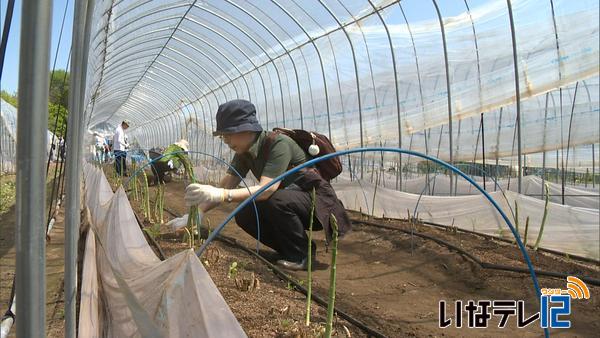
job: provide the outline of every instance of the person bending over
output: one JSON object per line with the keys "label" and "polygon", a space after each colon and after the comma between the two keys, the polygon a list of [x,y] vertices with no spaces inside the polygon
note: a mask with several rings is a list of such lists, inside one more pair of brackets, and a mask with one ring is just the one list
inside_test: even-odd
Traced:
{"label": "person bending over", "polygon": [[[200,184],[191,184],[186,188],[185,201],[188,206],[199,205],[200,212],[206,212],[224,202],[241,202],[290,168],[297,166],[305,162],[309,157],[296,142],[287,136],[264,131],[256,118],[256,108],[251,102],[244,100],[233,100],[219,106],[216,117],[217,129],[212,135],[221,137],[224,143],[235,152],[231,165],[244,178],[250,170],[259,180],[258,185],[247,188],[237,188],[241,180],[231,168],[217,187]],[[316,204],[313,230],[325,230],[327,242],[331,239],[331,215],[336,216],[340,238],[351,229],[349,218],[329,182],[323,179],[315,168],[307,168],[276,183],[256,198],[260,224],[260,241],[265,245],[275,250],[280,256],[277,264],[289,270],[307,270],[308,241],[307,232],[312,204],[311,193],[314,187],[316,194]],[[246,232],[255,238],[258,238],[255,210],[251,203],[235,216],[236,223]],[[312,247],[316,253],[316,246],[313,242]]]}

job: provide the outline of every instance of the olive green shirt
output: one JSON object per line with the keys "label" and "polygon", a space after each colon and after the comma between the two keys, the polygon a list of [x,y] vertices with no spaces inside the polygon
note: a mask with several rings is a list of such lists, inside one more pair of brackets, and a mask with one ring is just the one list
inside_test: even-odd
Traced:
{"label": "olive green shirt", "polygon": [[[296,142],[286,135],[279,134],[275,137],[268,152],[267,160],[265,160],[265,150],[263,146],[267,137],[267,130],[259,133],[254,143],[247,152],[241,155],[236,154],[231,163],[232,167],[244,178],[250,170],[258,180],[263,176],[271,178],[275,178],[288,170],[289,168],[297,166],[303,163],[307,160],[307,155]],[[285,178],[281,183],[283,187],[287,187],[298,178],[298,173]],[[238,176],[231,168],[228,171],[229,175]]]}

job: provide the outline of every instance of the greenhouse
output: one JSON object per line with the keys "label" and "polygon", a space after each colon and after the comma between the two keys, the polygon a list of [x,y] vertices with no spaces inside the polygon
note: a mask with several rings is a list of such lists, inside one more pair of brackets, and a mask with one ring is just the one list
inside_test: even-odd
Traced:
{"label": "greenhouse", "polygon": [[[554,335],[595,336],[599,329],[596,298],[600,297],[600,11],[599,1],[535,0],[148,0],[16,1],[2,1],[2,93],[0,123],[0,283],[1,337],[332,337],[357,337]],[[485,327],[464,308],[472,300],[491,303]],[[548,321],[547,314],[559,294],[569,299],[570,315]],[[501,302],[512,301],[515,313],[502,319],[494,313]],[[521,326],[523,316],[533,320]]]}

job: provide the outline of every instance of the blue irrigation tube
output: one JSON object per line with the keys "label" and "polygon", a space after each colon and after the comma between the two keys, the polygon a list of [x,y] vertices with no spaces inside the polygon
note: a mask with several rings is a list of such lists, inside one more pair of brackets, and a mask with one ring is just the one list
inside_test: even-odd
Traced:
{"label": "blue irrigation tube", "polygon": [[[207,153],[196,151],[177,151],[169,153],[163,154],[138,168],[129,178],[123,187],[127,188],[130,181],[134,178],[146,167],[166,156],[174,155],[184,153],[184,154],[191,153],[203,155],[214,158],[219,162],[224,164],[230,168],[238,176],[245,187],[251,194],[249,187],[240,174],[232,165],[217,157],[213,155]],[[260,226],[259,213],[254,199],[252,199],[253,206],[255,211],[257,228],[257,239],[256,250],[258,254],[260,245]],[[236,209],[232,215],[234,215],[239,211]],[[219,231],[224,227],[224,223],[223,225],[219,227]],[[193,172],[192,175],[195,176]]]}
{"label": "blue irrigation tube", "polygon": [[[209,245],[211,241],[215,239],[229,221],[241,210],[256,199],[261,194],[273,185],[288,176],[317,163],[331,158],[353,153],[376,152],[392,152],[420,157],[426,159],[443,166],[449,169],[465,179],[479,190],[501,215],[513,234],[526,262],[537,295],[541,298],[541,292],[535,272],[529,256],[518,233],[507,216],[494,199],[479,185],[471,178],[454,166],[444,161],[437,158],[414,151],[397,148],[385,147],[374,147],[370,148],[358,148],[336,152],[319,157],[306,162],[280,175],[254,193],[241,203],[238,206],[208,237],[196,252],[198,258]],[[549,332],[547,328],[543,328],[545,337],[549,337]]]}

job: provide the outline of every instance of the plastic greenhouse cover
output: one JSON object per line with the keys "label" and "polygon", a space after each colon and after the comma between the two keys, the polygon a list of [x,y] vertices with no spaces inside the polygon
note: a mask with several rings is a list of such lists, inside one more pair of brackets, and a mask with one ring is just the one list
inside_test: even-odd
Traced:
{"label": "plastic greenhouse cover", "polygon": [[15,157],[16,149],[15,137],[16,123],[16,109],[5,101],[0,99],[0,154],[0,174],[9,173],[14,173],[16,169],[16,155]]}
{"label": "plastic greenhouse cover", "polygon": [[[254,3],[228,0],[197,2],[184,17],[190,2],[176,1],[120,1],[110,10],[110,3],[101,2],[95,10],[87,91],[90,128],[106,120],[113,124],[125,117],[135,121],[131,133],[145,144],[167,144],[184,135],[182,121],[193,117],[206,130],[213,129],[216,106],[226,100],[239,97],[250,98],[257,106],[261,122],[268,128],[275,126],[302,127],[330,134],[339,147],[351,147],[363,144],[397,143],[400,124],[403,145],[409,144],[425,130],[441,134],[448,131],[447,92],[439,22],[431,5],[429,16],[419,14],[417,1],[380,2],[378,17],[367,1],[333,1],[300,3],[291,0]],[[552,11],[548,4],[537,1],[513,1],[524,129],[535,125],[537,130],[525,142],[525,153],[565,147],[564,136],[558,143],[555,120],[548,119],[548,126],[539,123],[547,113],[542,94],[564,86],[560,100],[553,94],[550,115],[555,116],[560,101],[558,120],[562,120],[561,130],[567,128],[574,82],[586,80],[592,88],[580,88],[573,116],[574,126],[589,127],[571,135],[570,146],[598,141],[598,129],[582,122],[598,114],[597,76],[598,72],[598,3],[594,1],[554,1]],[[491,113],[505,127],[500,129],[496,156],[506,156],[512,153],[515,97],[510,32],[505,1],[474,2],[460,13],[443,14],[449,60],[456,159],[469,158],[473,153],[471,135],[457,131],[462,120],[468,125],[476,123],[480,112]],[[390,35],[394,54],[392,58],[387,31]],[[504,107],[504,116],[498,117],[499,107]],[[399,82],[395,82],[393,60]],[[448,158],[442,149],[440,157]]]}
{"label": "plastic greenhouse cover", "polygon": [[190,249],[162,261],[158,259],[146,241],[138,225],[126,195],[122,187],[114,194],[103,172],[86,163],[84,168],[85,191],[84,195],[90,230],[87,235],[82,280],[79,320],[79,337],[204,337],[211,336],[246,337],[242,329],[201,263]]}
{"label": "plastic greenhouse cover", "polygon": [[2,99],[0,99],[0,122],[3,128],[3,132],[8,132],[8,136],[12,138],[12,139],[16,139],[16,129],[17,109]]}
{"label": "plastic greenhouse cover", "polygon": [[[405,179],[402,183],[402,191],[408,193],[419,195],[421,194],[437,196],[466,195],[479,195],[480,193],[476,188],[464,180],[460,179],[454,184],[452,191],[449,177],[445,175],[432,173],[428,176],[422,175],[415,178]],[[597,187],[592,188],[590,183],[589,187],[579,186],[565,186],[565,205],[575,207],[596,209],[600,209],[600,194]],[[530,175],[522,177],[522,194],[544,200],[546,193],[544,187],[545,183],[549,184],[550,201],[558,204],[562,204],[562,188],[560,184],[547,181],[543,182],[540,177]],[[508,179],[499,179],[497,186],[489,176],[486,180],[486,191],[491,192],[504,190],[507,191],[517,192],[518,188],[516,178]],[[396,176],[391,174],[384,174],[379,179],[378,186],[390,189],[395,189],[396,185]],[[347,171],[340,176],[341,182],[350,181],[350,175]],[[476,180],[477,183],[483,186],[483,179]],[[357,186],[370,180],[362,180],[361,183],[356,182]]]}
{"label": "plastic greenhouse cover", "polygon": [[[2,99],[0,99],[0,140],[1,144],[0,153],[2,165],[0,169],[2,173],[8,172],[13,173],[16,169],[16,139],[17,109]],[[52,131],[47,131],[47,141],[46,156],[49,156],[52,146],[51,146],[53,138],[55,149],[58,149],[58,145],[59,141],[57,137],[53,135]],[[57,151],[52,151],[52,159],[56,161]]]}

